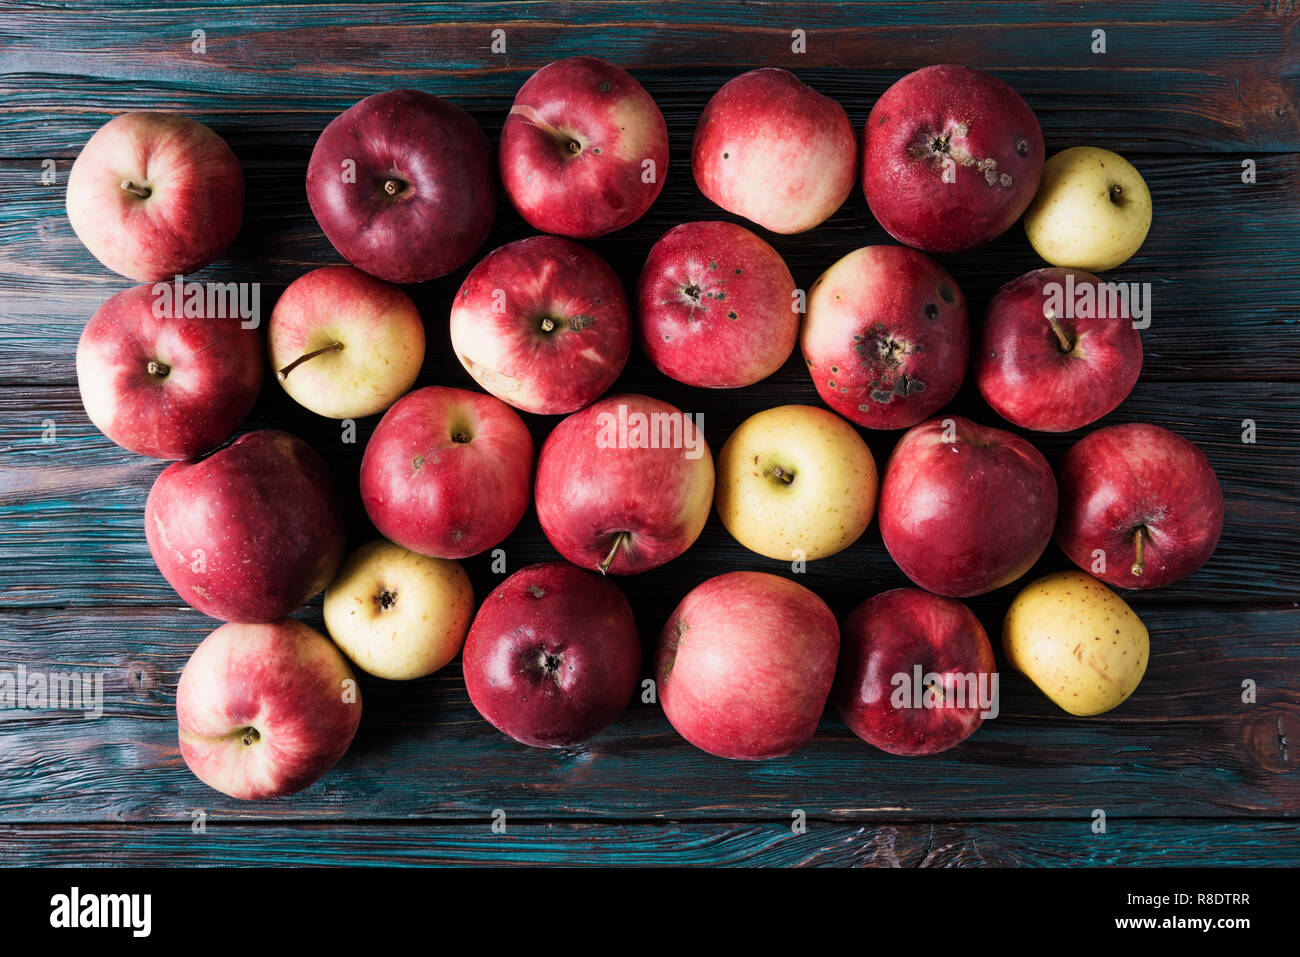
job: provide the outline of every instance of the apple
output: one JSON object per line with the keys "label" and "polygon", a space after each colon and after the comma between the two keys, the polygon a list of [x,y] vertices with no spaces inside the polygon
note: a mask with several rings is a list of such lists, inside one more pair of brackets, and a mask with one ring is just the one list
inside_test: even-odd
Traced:
{"label": "apple", "polygon": [[1039,559],[1050,540],[1057,510],[1057,487],[1052,471],[1043,455],[1020,436],[954,416],[930,420],[909,430],[897,443],[887,463],[880,493],[879,518],[881,533],[887,551],[905,575],[922,588],[946,597],[967,597],[985,593],[1019,579]]}
{"label": "apple", "polygon": [[351,266],[331,266],[313,270],[292,282],[277,302],[268,325],[268,351],[280,385],[296,402],[319,415],[336,419],[358,418],[384,411],[417,381],[425,353],[425,335],[421,316],[413,301],[401,288],[375,278]]}
{"label": "apple", "polygon": [[1086,426],[1114,410],[1131,391],[1139,376],[1143,357],[1140,333],[1134,328],[1124,302],[1107,295],[1108,285],[1087,272],[1062,269],[1037,269],[1004,285],[990,302],[974,354],[974,372],[979,391],[995,412],[1018,426],[1039,431],[1065,432]]}
{"label": "apple", "polygon": [[636,290],[639,341],[660,372],[687,385],[710,388],[736,388],[751,385],[776,372],[788,359],[796,344],[799,326],[795,283],[783,259],[771,246],[744,227],[724,222],[692,222],[677,226],[659,238],[648,255]]}
{"label": "apple", "polygon": [[881,226],[898,241],[929,252],[955,252],[988,243],[1011,227],[1031,203],[1043,175],[1044,145],[1040,126],[1032,110],[1010,86],[988,74],[958,65],[935,65],[910,73],[893,84],[877,101],[868,118],[863,141],[862,179],[869,208]]}
{"label": "apple", "polygon": [[700,422],[665,402],[645,396],[622,394],[608,397],[562,420],[549,434],[539,454],[535,492],[536,509],[543,532],[560,554],[576,565],[605,573],[634,574],[660,566],[682,554],[698,537],[708,518],[714,490],[714,467]]}
{"label": "apple", "polygon": [[74,232],[95,258],[112,271],[137,281],[152,282],[195,271],[211,263],[231,245],[242,227],[244,183],[241,165],[227,143],[207,126],[181,115],[157,112],[130,112],[115,117],[94,133],[73,164],[67,184],[67,213]]}
{"label": "apple", "polygon": [[353,265],[374,276],[395,283],[412,284],[443,276],[463,266],[487,238],[495,216],[496,192],[490,146],[482,130],[464,110],[441,98],[416,90],[404,89],[369,95],[332,120],[318,138],[309,161],[306,186],[309,203],[316,220],[335,249]]}
{"label": "apple", "polygon": [[200,461],[173,463],[154,482],[145,506],[145,530],[149,549],[159,570],[184,601],[203,613],[222,620],[252,623],[276,621],[321,592],[334,577],[344,555],[345,541],[342,507],[331,472],[322,457],[302,440],[282,431],[261,430],[248,433]]}
{"label": "apple", "polygon": [[465,558],[493,548],[512,532],[529,506],[534,445],[529,431],[517,413],[495,397],[450,387],[426,387],[405,395],[387,411],[372,434],[364,452],[360,474],[360,490],[365,511],[383,536],[421,555],[451,559]]}
{"label": "apple", "polygon": [[216,629],[198,645],[182,671],[175,695],[181,754],[189,769],[208,786],[240,800],[262,800],[295,793],[311,785],[342,758],[355,736],[362,710],[360,692],[346,660],[327,638],[300,621],[285,619],[268,623],[228,623]]}
{"label": "apple", "polygon": [[831,690],[841,636],[834,616],[824,602],[810,590],[788,579],[765,573],[740,571],[713,577],[687,593],[665,624],[657,649],[656,668],[658,696],[669,722],[688,742],[715,756],[738,760],[763,760],[787,756],[811,740]]}
{"label": "apple", "polygon": [[605,260],[579,243],[553,236],[534,236],[508,244],[492,252],[473,268],[458,291],[449,316],[452,348],[463,366],[484,390],[517,408],[539,414],[566,414],[588,405],[606,391],[619,376],[631,351],[632,333],[628,303],[619,278]]}
{"label": "apple", "polygon": [[966,300],[952,277],[924,254],[899,246],[869,246],[856,250],[835,263],[811,285],[800,341],[803,353],[819,396],[834,410],[857,424],[874,429],[908,428],[940,410],[957,392],[965,374],[969,351],[969,328]]}
{"label": "apple", "polygon": [[255,328],[246,328],[239,317],[177,316],[156,296],[153,286],[142,285],[118,293],[101,306],[84,328],[77,347],[76,364],[80,396],[90,420],[112,441],[131,452],[161,459],[186,459],[215,448],[229,437],[250,412],[259,394],[263,376],[262,338]]}
{"label": "apple", "polygon": [[1117,267],[1133,256],[1145,241],[1152,219],[1152,200],[1144,179],[1131,163],[1111,151],[1090,147],[1073,147],[1053,156],[1045,165],[1041,185],[1025,215],[1024,225],[1031,245],[1040,256],[1053,265],[1101,272]]}
{"label": "apple", "polygon": [[664,118],[653,98],[627,71],[593,56],[577,56],[550,63],[535,73],[520,87],[502,128],[499,153],[501,179],[508,197],[525,220],[538,231],[585,239],[598,237],[630,225],[647,211],[661,192],[668,167],[668,133]]}
{"label": "apple", "polygon": [[842,105],[810,88],[786,69],[766,68],[749,71],[727,82],[707,103],[695,131],[692,149],[692,169],[697,186],[708,200],[773,232],[787,234],[806,232],[829,218],[846,200],[856,180],[857,143],[854,129]]}
{"label": "apple", "polygon": [[1217,545],[1223,526],[1225,501],[1211,462],[1193,443],[1170,431],[1152,424],[1130,423],[1100,428],[1077,442],[1057,465],[1062,504],[1055,539],[1072,561],[1112,586],[1134,589],[1158,588],[1193,574],[1208,560]]}
{"label": "apple", "polygon": [[803,405],[787,405],[764,410],[747,418],[726,441],[718,457],[716,507],[724,526],[744,547],[777,561],[812,560],[835,554],[855,542],[868,527],[876,505],[878,482],[874,460],[865,442],[849,422],[822,408]]}
{"label": "apple", "polygon": [[326,589],[323,612],[329,636],[356,666],[377,677],[394,680],[407,680],[432,674],[448,664],[460,651],[475,610],[470,580],[459,563],[445,559],[426,557],[382,539],[367,543],[349,555],[334,582]]}
{"label": "apple", "polygon": [[469,698],[485,720],[516,741],[533,747],[556,748],[578,746],[612,722],[627,706],[636,689],[642,657],[636,623],[626,598],[612,582],[562,561],[527,566],[509,577],[490,593],[475,617],[464,647],[464,676]]}

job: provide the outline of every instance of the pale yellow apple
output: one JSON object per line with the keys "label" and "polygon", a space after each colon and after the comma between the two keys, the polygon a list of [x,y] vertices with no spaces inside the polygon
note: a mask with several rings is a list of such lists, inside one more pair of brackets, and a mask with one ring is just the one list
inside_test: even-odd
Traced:
{"label": "pale yellow apple", "polygon": [[423,556],[383,539],[361,546],[348,557],[335,581],[327,589],[323,605],[326,628],[338,647],[361,669],[380,678],[403,680],[421,677],[439,670],[454,658],[462,647],[473,616],[474,604],[471,582],[457,561]]}
{"label": "pale yellow apple", "polygon": [[764,556],[782,561],[811,560],[835,554],[856,541],[869,525],[877,500],[878,478],[874,458],[853,425],[824,408],[800,405],[786,405],[759,412],[743,422],[723,446],[718,460],[715,504],[724,526],[745,547]]}
{"label": "pale yellow apple", "polygon": [[1024,588],[1010,605],[1003,624],[1003,648],[1012,665],[1032,680],[1047,697],[1071,714],[1089,716],[1111,710],[1129,697],[1141,682],[1149,657],[1149,638],[1145,625],[1122,598],[1097,579],[1075,570],[1046,575]]}
{"label": "pale yellow apple", "polygon": [[1152,202],[1146,183],[1135,167],[1116,153],[1093,147],[1073,147],[1048,159],[1038,191],[1023,218],[1029,242],[1040,256],[1054,266],[1098,272],[1115,268],[1135,254],[1146,238],[1152,219]]}

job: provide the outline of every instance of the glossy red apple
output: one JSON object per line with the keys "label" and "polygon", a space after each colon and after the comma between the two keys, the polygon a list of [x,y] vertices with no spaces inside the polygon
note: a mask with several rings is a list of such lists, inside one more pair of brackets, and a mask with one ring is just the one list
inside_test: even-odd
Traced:
{"label": "glossy red apple", "polygon": [[806,587],[775,575],[741,570],[711,578],[688,593],[669,617],[659,640],[656,658],[657,692],[669,722],[688,742],[716,756],[740,760],[763,760],[789,755],[809,742],[823,713],[832,685],[841,636],[833,614],[821,599]]}
{"label": "glossy red apple", "polygon": [[1061,504],[1055,540],[1078,566],[1117,588],[1146,589],[1164,586],[1194,573],[1209,559],[1219,540],[1224,520],[1224,502],[1221,488],[1209,460],[1192,442],[1168,430],[1151,424],[1131,423],[1099,428],[1076,443],[1058,463]]}
{"label": "glossy red apple", "polygon": [[445,387],[426,387],[405,395],[388,410],[368,440],[361,467],[360,488],[365,511],[382,535],[402,546],[423,555],[451,559],[466,558],[494,547],[513,531],[527,509],[530,494],[534,444],[520,416],[498,399],[471,391]]}
{"label": "glossy red apple", "polygon": [[466,263],[487,238],[495,215],[496,194],[491,153],[487,138],[472,118],[457,105],[418,90],[401,89],[367,96],[331,121],[318,138],[309,163],[306,188],[312,212],[330,242],[343,257],[367,273],[394,283],[417,283],[448,274]]}
{"label": "glossy red apple", "polygon": [[1044,145],[1040,126],[1032,110],[1010,86],[986,73],[955,65],[935,65],[910,73],[892,85],[873,106],[864,133],[862,177],[869,208],[884,229],[902,243],[931,252],[954,252],[987,243],[1014,225],[1036,194],[1044,168]]}
{"label": "glossy red apple", "polygon": [[322,591],[334,576],[344,556],[345,540],[342,507],[331,473],[323,458],[302,440],[282,431],[261,430],[248,433],[200,461],[173,463],[156,478],[145,505],[145,531],[150,551],[160,571],[184,601],[204,613],[221,620],[254,623],[278,620]]}
{"label": "glossy red apple", "polygon": [[985,593],[1019,579],[1038,560],[1050,540],[1057,510],[1057,487],[1052,471],[1043,455],[1020,436],[954,416],[933,419],[911,429],[899,441],[888,460],[881,488],[878,516],[884,545],[900,569],[916,584],[941,596],[964,597]]}
{"label": "glossy red apple", "polygon": [[642,656],[635,620],[626,598],[611,581],[562,561],[529,566],[510,576],[487,596],[475,617],[464,646],[463,666],[467,691],[476,709],[487,721],[514,740],[533,747],[571,747],[587,740],[609,724],[626,708],[636,688]]}
{"label": "glossy red apple", "polygon": [[577,56],[550,63],[531,76],[518,91],[502,129],[499,153],[501,177],[507,194],[524,219],[539,231],[584,239],[598,237],[632,224],[650,208],[662,189],[668,166],[668,134],[664,119],[652,96],[624,69],[594,56]]}

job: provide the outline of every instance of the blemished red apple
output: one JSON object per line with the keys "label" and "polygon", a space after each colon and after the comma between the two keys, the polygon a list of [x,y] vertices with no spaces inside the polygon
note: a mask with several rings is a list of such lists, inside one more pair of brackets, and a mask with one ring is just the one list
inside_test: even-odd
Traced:
{"label": "blemished red apple", "polygon": [[996,661],[984,627],[964,603],[914,588],[899,588],[876,595],[856,608],[842,625],[839,663],[830,701],[853,733],[878,748],[897,755],[931,755],[961,744],[981,726],[985,716],[995,717],[999,710]]}
{"label": "blemished red apple", "polygon": [[773,232],[785,234],[804,232],[822,223],[840,208],[850,193],[857,176],[857,144],[854,129],[843,106],[806,85],[790,72],[776,67],[750,71],[728,81],[708,102],[695,129],[692,151],[692,169],[698,189],[712,202]]}
{"label": "blemished red apple", "polygon": [[130,112],[111,119],[92,136],[74,163],[68,179],[66,203],[69,220],[78,238],[105,267],[131,279],[152,282],[196,271],[212,262],[232,244],[241,228],[244,202],[244,183],[241,165],[227,143],[207,126],[176,113]]}
{"label": "blemished red apple", "polygon": [[1078,441],[1058,463],[1061,504],[1055,540],[1075,564],[1112,586],[1131,589],[1148,589],[1164,586],[1188,576],[1203,566],[1217,546],[1224,522],[1224,502],[1221,488],[1210,461],[1192,442],[1160,426],[1142,423],[1129,423],[1100,428]]}
{"label": "blemished red apple", "polygon": [[433,386],[416,390],[396,402],[382,418],[368,441],[361,465],[360,492],[366,513],[383,536],[416,553],[439,558],[462,559],[496,546],[512,532],[527,509],[530,496],[534,446],[529,431],[518,414],[497,398],[468,390]]}
{"label": "blemished red apple", "polygon": [[264,359],[260,332],[255,328],[246,328],[241,317],[175,316],[169,302],[161,302],[151,285],[142,285],[118,293],[101,306],[84,328],[77,347],[76,363],[80,395],[89,418],[109,439],[129,451],[159,459],[187,459],[215,448],[229,437],[252,410],[262,384]]}
{"label": "blemished red apple", "polygon": [[630,225],[646,212],[660,194],[668,168],[669,150],[667,126],[654,98],[627,72],[614,64],[592,56],[577,56],[550,63],[535,73],[520,87],[502,129],[499,151],[500,173],[507,195],[524,219],[538,231],[585,239],[598,237]]}
{"label": "blemished red apple", "polygon": [[635,574],[664,564],[685,552],[701,533],[710,512],[714,485],[714,465],[699,420],[656,398],[627,394],[608,397],[562,420],[549,434],[539,454],[535,490],[536,511],[544,534],[561,555],[580,567],[618,574]]}
{"label": "blemished red apple", "polygon": [[756,383],[780,369],[792,352],[798,338],[799,316],[795,282],[783,259],[771,246],[746,228],[727,222],[693,222],[677,226],[658,239],[648,255],[637,286],[638,331],[641,344],[660,372],[693,387],[738,388]]}
{"label": "blemished red apple", "polygon": [[1057,486],[1051,469],[1041,452],[1019,436],[954,416],[929,420],[909,430],[897,443],[886,465],[878,511],[881,534],[887,551],[904,574],[923,589],[948,597],[970,597],[1014,582],[1030,569],[1050,542],[1057,511]]}
{"label": "blemished red apple", "polygon": [[636,689],[642,657],[636,623],[626,598],[612,581],[562,561],[527,566],[503,581],[484,601],[472,623],[463,651],[463,669],[469,698],[485,720],[516,741],[534,747],[552,748],[576,746],[608,726],[627,706]]}
{"label": "blemished red apple", "polygon": [[201,460],[171,464],[155,481],[146,502],[144,522],[148,546],[160,572],[183,600],[203,613],[222,620],[250,623],[276,621],[324,590],[337,572],[345,551],[345,532],[342,506],[330,469],[320,455],[301,439],[279,430],[252,431]]}
{"label": "blemished red apple", "polygon": [[862,178],[868,204],[879,224],[899,242],[930,252],[954,252],[982,245],[1001,235],[1019,219],[1036,194],[1044,169],[1044,143],[1037,117],[1017,92],[990,74],[947,63],[911,72],[892,85],[873,106],[864,132]]}
{"label": "blemished red apple", "polygon": [[351,669],[341,652],[321,633],[297,620],[285,619],[269,623],[250,624],[230,623],[217,628],[196,648],[181,673],[175,697],[181,754],[190,770],[208,786],[241,800],[263,800],[295,793],[311,785],[340,760],[352,742],[361,717],[361,696]]}
{"label": "blemished red apple", "polygon": [[538,414],[565,414],[587,406],[610,388],[620,374],[629,356],[632,340],[630,311],[620,279],[606,261],[583,245],[557,236],[534,236],[499,247],[471,269],[454,300],[450,317],[451,346],[463,366],[484,390],[519,409]]}
{"label": "blemished red apple", "polygon": [[657,693],[669,722],[687,741],[710,754],[734,760],[763,760],[787,756],[805,745],[813,736],[831,690],[841,638],[835,617],[825,603],[808,588],[777,575],[739,570],[711,578],[689,592],[669,617],[659,640],[656,658]]}
{"label": "blemished red apple", "polygon": [[331,121],[317,140],[308,167],[306,187],[312,213],[336,251],[355,266],[390,283],[413,284],[445,275],[466,264],[488,236],[495,216],[496,186],[490,147],[483,131],[463,109],[445,100],[417,90],[401,89],[367,96]]}
{"label": "blemished red apple", "polygon": [[990,302],[974,353],[975,378],[982,396],[999,415],[1018,426],[1039,431],[1064,432],[1083,427],[1113,411],[1133,389],[1142,365],[1142,339],[1122,301],[1106,292],[1110,287],[1094,275],[1078,270],[1047,268],[1035,270],[1005,284]]}
{"label": "blemished red apple", "polygon": [[884,245],[861,248],[840,259],[812,284],[800,340],[803,354],[819,395],[832,409],[859,425],[875,429],[897,429],[911,427],[939,410],[957,393],[965,374],[969,353],[969,324],[965,297],[951,276],[929,257],[907,247]]}

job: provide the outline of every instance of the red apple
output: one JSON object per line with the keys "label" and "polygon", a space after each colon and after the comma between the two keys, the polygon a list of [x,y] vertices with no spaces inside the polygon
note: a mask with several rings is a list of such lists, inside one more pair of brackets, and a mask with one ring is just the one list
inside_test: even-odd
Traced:
{"label": "red apple", "polygon": [[1224,520],[1224,501],[1219,483],[1209,460],[1193,443],[1170,431],[1152,424],[1132,423],[1099,428],[1076,443],[1057,465],[1062,503],[1055,537],[1060,546],[1076,565],[1115,587],[1145,589],[1164,586],[1194,573],[1207,561],[1218,543]]}
{"label": "red apple", "polygon": [[353,740],[362,713],[360,693],[348,663],[335,646],[319,632],[297,620],[285,619],[271,623],[222,625],[199,644],[182,671],[175,696],[181,755],[192,772],[208,786],[241,800],[260,800],[296,793],[314,782],[339,761]]}
{"label": "red apple", "polygon": [[679,225],[662,236],[652,247],[640,277],[637,292],[640,342],[656,367],[675,380],[698,387],[736,388],[754,384],[778,370],[788,359],[797,340],[799,325],[795,283],[782,257],[771,246],[745,228],[727,222],[696,222]]}
{"label": "red apple", "polygon": [[631,224],[647,211],[661,192],[668,167],[668,135],[665,121],[655,101],[633,77],[618,66],[593,56],[577,56],[553,62],[533,74],[521,87],[502,128],[499,153],[501,177],[508,196],[523,218],[539,231],[586,239],[601,236]]}
{"label": "red apple", "polygon": [[930,420],[909,430],[899,441],[888,460],[881,490],[878,516],[884,545],[899,568],[916,584],[941,596],[966,597],[985,593],[1022,577],[1042,554],[1050,540],[1057,510],[1057,489],[1052,470],[1041,453],[1019,436],[953,416]]}
{"label": "red apple", "polygon": [[935,65],[910,73],[892,85],[873,106],[864,133],[862,176],[866,197],[873,215],[890,235],[907,245],[933,252],[954,252],[987,243],[1013,226],[1035,196],[1044,168],[1044,144],[1040,127],[1032,110],[1010,86],[986,73],[955,65]]}
{"label": "red apple", "polygon": [[243,220],[244,184],[240,163],[226,142],[209,128],[182,115],[153,112],[131,112],[113,118],[93,135],[75,161],[67,181],[67,213],[75,234],[105,267],[137,281],[155,281],[198,270],[215,260],[235,240]]}
{"label": "red apple", "polygon": [[367,273],[395,283],[416,283],[445,275],[465,264],[486,239],[494,219],[496,194],[490,146],[482,130],[464,110],[445,100],[417,90],[403,89],[368,96],[332,120],[317,140],[307,171],[307,194],[311,209],[327,238],[344,258]]}
{"label": "red apple", "polygon": [[978,729],[985,717],[998,714],[998,678],[992,648],[982,624],[963,603],[913,588],[899,588],[879,594],[854,609],[841,628],[840,658],[831,699],[839,715],[856,735],[878,748],[897,755],[930,755],[960,744]]}
{"label": "red apple", "polygon": [[699,537],[710,512],[714,483],[713,462],[698,420],[659,400],[640,395],[617,395],[606,398],[558,423],[546,440],[539,455],[535,494],[537,513],[543,532],[560,554],[581,567],[620,574],[633,574],[657,567],[680,555]]}
{"label": "red apple", "polygon": [[212,449],[227,439],[247,416],[256,401],[262,381],[264,360],[261,337],[255,327],[246,328],[241,318],[210,315],[176,316],[170,299],[163,301],[149,284],[120,292],[99,308],[83,330],[77,347],[76,364],[81,399],[91,421],[112,441],[131,452],[163,459],[187,459]]}
{"label": "red apple", "polygon": [[344,556],[345,538],[341,503],[326,462],[307,443],[283,431],[252,431],[200,461],[174,463],[158,475],[144,508],[146,538],[156,565],[181,598],[201,612],[226,621],[267,622],[281,618],[323,590],[333,578]]}
{"label": "red apple", "polygon": [[473,705],[487,721],[514,740],[533,747],[572,747],[595,735],[626,708],[635,691],[642,658],[637,626],[628,602],[614,583],[562,561],[527,566],[509,577],[487,596],[475,617],[464,646],[463,664],[466,687]]}
{"label": "red apple", "polygon": [[606,391],[619,376],[631,350],[632,332],[628,303],[618,276],[600,256],[578,243],[555,236],[533,236],[496,249],[473,268],[461,286],[450,312],[451,346],[464,367],[484,389],[519,409],[539,414],[565,414],[588,405]]}
{"label": "red apple", "polygon": [[842,206],[856,179],[857,144],[853,127],[842,105],[812,89],[788,71],[776,67],[750,71],[728,81],[708,102],[695,129],[692,151],[692,169],[697,186],[710,201],[775,233],[801,233],[822,223]]}
{"label": "red apple", "polygon": [[365,511],[383,536],[414,552],[439,558],[460,559],[491,549],[511,533],[526,511],[529,502],[534,444],[520,416],[498,399],[470,391],[445,387],[425,387],[402,397],[386,412],[368,441],[361,466],[360,487]]}
{"label": "red apple", "polygon": [[713,577],[687,593],[668,620],[660,638],[655,662],[659,697],[669,722],[688,742],[716,756],[740,760],[763,760],[792,754],[812,738],[832,687],[840,638],[835,616],[819,597],[802,585],[772,574],[742,571]]}
{"label": "red apple", "polygon": [[936,412],[955,396],[965,374],[969,352],[969,327],[965,297],[951,276],[926,255],[900,246],[871,246],[856,250],[835,263],[811,287],[801,338],[802,351],[819,395],[832,409],[856,423],[874,429],[908,428]]}

